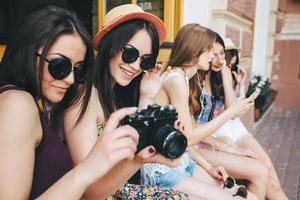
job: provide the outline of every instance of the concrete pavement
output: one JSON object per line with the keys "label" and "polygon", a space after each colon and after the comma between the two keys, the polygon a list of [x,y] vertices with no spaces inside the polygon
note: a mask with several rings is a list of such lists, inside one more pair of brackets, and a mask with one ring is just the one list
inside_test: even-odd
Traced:
{"label": "concrete pavement", "polygon": [[300,111],[277,108],[278,107],[272,107],[267,114],[264,120],[257,128],[254,133],[254,136],[260,143],[269,154],[273,162],[284,190],[289,198],[289,200],[299,200],[300,198],[300,130]]}

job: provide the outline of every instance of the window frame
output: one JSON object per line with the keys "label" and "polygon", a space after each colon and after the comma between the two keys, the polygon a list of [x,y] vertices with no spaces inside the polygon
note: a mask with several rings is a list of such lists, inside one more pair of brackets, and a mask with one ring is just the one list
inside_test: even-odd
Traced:
{"label": "window frame", "polygon": [[[168,59],[174,39],[178,31],[182,25],[183,0],[164,0],[164,6],[163,15],[164,19],[163,21],[165,25],[167,33],[166,39],[164,43],[162,44],[158,58],[159,63],[160,62],[166,62]],[[105,11],[105,4],[106,0],[98,0],[98,31],[100,26],[101,27],[102,27],[104,19]],[[137,0],[131,0],[132,5],[133,4],[137,4]]]}

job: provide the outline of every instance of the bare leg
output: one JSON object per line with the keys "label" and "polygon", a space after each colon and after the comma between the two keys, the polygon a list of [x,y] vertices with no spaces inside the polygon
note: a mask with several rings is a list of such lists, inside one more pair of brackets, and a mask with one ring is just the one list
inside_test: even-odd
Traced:
{"label": "bare leg", "polygon": [[236,143],[238,146],[251,149],[254,153],[258,155],[269,169],[269,178],[266,196],[267,196],[268,199],[273,200],[286,200],[288,199],[280,185],[280,182],[275,170],[274,166],[269,156],[268,155],[257,141],[252,135],[246,135],[238,139]]}
{"label": "bare leg", "polygon": [[214,186],[219,187],[219,186],[214,178],[211,177],[203,168],[198,165],[196,165],[195,172],[193,176],[193,178],[194,178],[202,182],[207,183]]}
{"label": "bare leg", "polygon": [[[193,177],[190,177],[175,187],[174,189],[184,192],[190,195],[190,197],[194,197],[196,199],[201,199],[214,200],[218,200],[222,199],[223,200],[233,200],[231,199],[245,200],[244,198],[238,197],[239,196],[233,198],[233,194],[228,191],[222,189],[213,185],[208,184],[201,181]],[[257,198],[252,194],[251,194],[246,198],[249,200],[257,200]]]}
{"label": "bare leg", "polygon": [[196,196],[190,195],[189,194],[189,199],[192,200],[207,200]]}
{"label": "bare leg", "polygon": [[266,193],[266,188],[268,181],[269,174],[267,169],[261,162],[257,160],[252,158],[244,157],[217,151],[213,151],[201,148],[197,151],[204,157],[212,164],[217,164],[225,167],[225,168],[230,175],[237,179],[245,179],[249,181],[248,190],[255,194],[259,200],[264,200]]}

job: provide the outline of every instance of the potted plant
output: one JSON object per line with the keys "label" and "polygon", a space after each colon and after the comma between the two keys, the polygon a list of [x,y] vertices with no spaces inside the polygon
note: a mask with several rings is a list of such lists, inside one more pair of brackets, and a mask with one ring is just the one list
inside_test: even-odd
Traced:
{"label": "potted plant", "polygon": [[271,84],[269,80],[270,79],[265,79],[260,75],[254,75],[250,82],[246,95],[247,97],[251,95],[255,90],[256,88],[260,88],[261,90],[260,94],[259,95],[255,100],[255,121],[258,121],[262,115],[264,113],[274,100],[277,93],[277,92],[271,89]]}

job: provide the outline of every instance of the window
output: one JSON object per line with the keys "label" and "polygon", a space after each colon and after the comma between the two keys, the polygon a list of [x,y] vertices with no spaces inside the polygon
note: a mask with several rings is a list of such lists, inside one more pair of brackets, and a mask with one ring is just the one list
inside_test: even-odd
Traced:
{"label": "window", "polygon": [[159,56],[158,61],[167,61],[170,52],[170,48],[172,45],[173,40],[174,42],[175,35],[181,26],[182,24],[182,0],[98,0],[98,27],[101,27],[103,24],[103,20],[105,13],[106,13],[113,8],[120,5],[125,4],[131,3],[139,5],[142,8],[147,12],[151,13],[155,15],[161,19],[164,23],[166,27],[167,31],[167,37],[165,42],[162,46]]}

